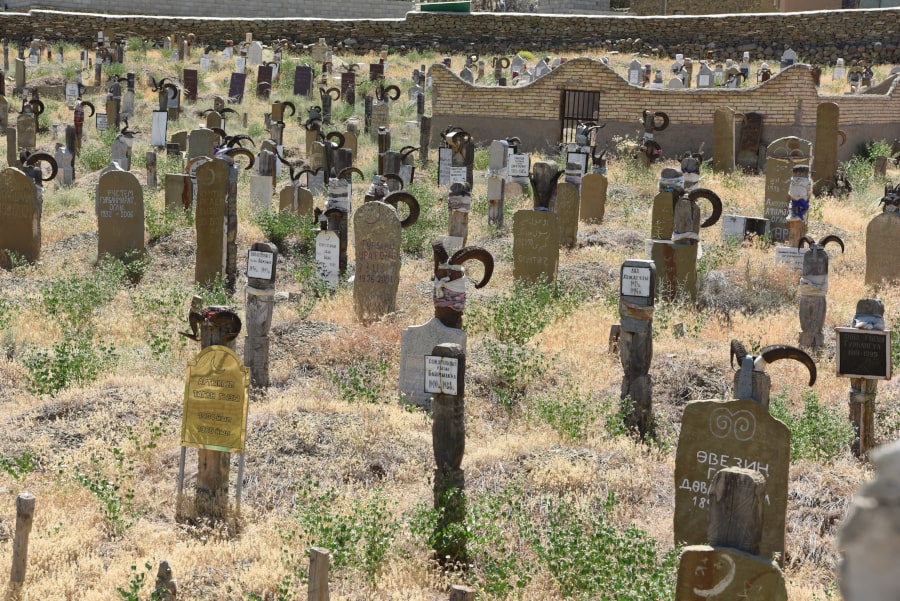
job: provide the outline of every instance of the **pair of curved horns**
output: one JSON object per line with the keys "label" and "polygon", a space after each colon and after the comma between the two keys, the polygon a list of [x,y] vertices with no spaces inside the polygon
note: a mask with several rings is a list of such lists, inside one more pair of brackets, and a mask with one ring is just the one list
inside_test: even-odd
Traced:
{"label": "pair of curved horns", "polygon": [[481,280],[474,283],[476,289],[484,288],[491,279],[494,268],[494,260],[490,252],[482,247],[474,246],[465,247],[457,251],[451,256],[449,256],[442,242],[438,241],[432,244],[434,259],[434,268],[436,273],[440,264],[457,265],[461,265],[470,260],[476,260],[482,263],[484,267],[484,274]]}
{"label": "pair of curved horns", "polygon": [[281,104],[284,107],[288,107],[291,109],[291,113],[287,116],[294,116],[296,113],[296,107],[292,102],[288,101],[284,101],[277,104]]}
{"label": "pair of curved horns", "polygon": [[352,175],[355,173],[359,175],[362,181],[366,179],[364,174],[359,168],[355,167],[346,167],[340,171],[336,176],[340,179],[345,179],[352,182]]}
{"label": "pair of curved horns", "polygon": [[815,246],[818,246],[823,249],[828,243],[833,242],[838,243],[843,254],[845,250],[844,244],[841,238],[836,235],[827,235],[816,244],[816,241],[809,236],[802,236],[798,243],[798,249],[803,247],[805,242],[811,249]]}
{"label": "pair of curved horns", "polygon": [[[759,357],[754,357],[754,370],[763,371],[766,365],[782,359],[794,359],[807,367],[810,377],[808,386],[814,385],[817,375],[816,365],[810,356],[801,349],[787,345],[773,345],[762,348]],[[730,347],[730,363],[734,368],[734,359],[738,358],[738,368],[745,357],[749,356],[743,344],[737,340],[732,340]]]}
{"label": "pair of curved horns", "polygon": [[[666,130],[670,123],[669,117],[666,112],[658,111],[643,110],[643,119],[644,123],[649,125],[652,127],[652,131],[661,131]],[[662,121],[662,125],[657,125],[657,119]],[[648,116],[652,116],[652,121],[648,121]]]}
{"label": "pair of curved horns", "polygon": [[[44,162],[50,165],[51,169],[51,173],[49,177],[45,179],[39,174],[38,178],[41,182],[53,180],[58,173],[58,165],[54,157],[48,153],[42,152],[39,152],[30,154],[28,157],[23,163],[24,166],[31,167],[39,166],[40,163]],[[40,174],[40,169],[37,170]]]}
{"label": "pair of curved horns", "polygon": [[492,67],[497,68],[499,63],[500,68],[507,68],[511,65],[509,58],[505,57],[495,57],[492,62]]}
{"label": "pair of curved horns", "polygon": [[89,117],[93,117],[96,112],[95,106],[90,102],[88,101],[80,100],[79,98],[79,103],[82,107],[86,106],[90,108],[92,112],[87,116]]}
{"label": "pair of curved horns", "polygon": [[341,95],[340,89],[335,87],[325,89],[321,89],[320,93],[323,99],[327,96],[331,97],[334,102],[340,99]]}
{"label": "pair of curved horns", "polygon": [[720,197],[714,192],[708,189],[700,188],[689,192],[688,197],[690,201],[695,202],[699,199],[703,199],[708,201],[712,207],[712,213],[706,220],[701,223],[701,228],[707,228],[717,223],[721,216],[723,211],[723,206]]}
{"label": "pair of curved horns", "polygon": [[[417,199],[411,193],[400,190],[390,193],[382,201],[396,208],[398,203],[403,203],[408,207],[409,213],[407,217],[401,221],[401,228],[405,229],[415,224],[419,217],[420,213],[420,206]],[[389,174],[388,177],[395,174]]]}

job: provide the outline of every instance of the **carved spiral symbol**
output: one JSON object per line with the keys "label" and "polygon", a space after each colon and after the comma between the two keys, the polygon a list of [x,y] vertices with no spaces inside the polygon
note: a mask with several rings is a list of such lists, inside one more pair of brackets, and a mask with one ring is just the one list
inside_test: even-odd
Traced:
{"label": "carved spiral symbol", "polygon": [[750,411],[744,410],[733,412],[725,408],[718,408],[711,413],[710,418],[710,430],[712,435],[717,438],[725,438],[731,436],[740,441],[746,441],[752,439],[755,434],[756,426],[756,418]]}

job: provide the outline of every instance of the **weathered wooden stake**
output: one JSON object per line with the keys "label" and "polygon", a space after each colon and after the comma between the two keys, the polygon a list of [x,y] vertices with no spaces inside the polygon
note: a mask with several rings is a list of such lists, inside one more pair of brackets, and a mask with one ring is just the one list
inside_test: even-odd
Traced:
{"label": "weathered wooden stake", "polygon": [[16,501],[16,524],[13,547],[12,565],[9,586],[6,598],[7,601],[17,601],[20,597],[24,583],[26,574],[29,538],[32,527],[35,507],[35,498],[31,493],[25,492],[18,495]]}
{"label": "weathered wooden stake", "polygon": [[849,406],[850,420],[854,426],[855,436],[851,449],[856,457],[864,458],[875,445],[875,429],[874,422],[875,402],[877,391],[877,380],[860,378],[850,378],[851,386],[849,396]]}
{"label": "weathered wooden stake", "polygon": [[476,592],[475,589],[461,585],[455,585],[451,588],[450,595],[450,601],[475,601],[475,596]]}
{"label": "weathered wooden stake", "polygon": [[149,190],[156,190],[158,185],[157,170],[157,156],[155,151],[148,151],[146,155],[147,186]]}
{"label": "weathered wooden stake", "polygon": [[762,539],[765,486],[765,478],[759,471],[731,467],[719,470],[714,476],[711,484],[708,528],[707,532],[709,545],[716,547],[725,547],[737,549],[758,556]]}
{"label": "weathered wooden stake", "polygon": [[420,165],[424,166],[428,164],[428,156],[431,139],[432,118],[423,115],[421,118],[420,127],[420,152],[419,157]]}
{"label": "weathered wooden stake", "polygon": [[454,183],[451,186],[448,198],[449,222],[448,233],[450,237],[460,238],[461,242],[460,246],[465,246],[468,234],[468,222],[472,199],[471,194],[471,186],[467,183]]}
{"label": "weathered wooden stake", "polygon": [[239,169],[239,165],[233,162],[229,166],[226,196],[226,249],[225,278],[226,288],[230,293],[234,294],[236,286],[237,274],[237,231],[238,227],[237,208]]}
{"label": "weathered wooden stake", "polygon": [[464,403],[465,353],[459,344],[440,344],[433,348],[432,355],[458,360],[456,375],[456,394],[434,394],[432,401],[433,423],[432,427],[433,449],[436,465],[434,483],[434,508],[439,511],[435,532],[434,550],[439,561],[452,563],[467,561],[467,540],[461,529],[451,537],[446,537],[449,526],[463,524],[466,516],[466,506],[464,472],[461,468],[465,447],[465,407]]}
{"label": "weathered wooden stake", "polygon": [[[274,282],[278,253],[277,247],[271,243],[255,243],[250,250],[248,261],[248,284],[246,288],[246,336],[244,350],[244,365],[250,369],[252,386],[264,388],[269,386],[269,334],[274,306],[275,286]],[[271,269],[267,277],[263,277],[265,270]]]}
{"label": "weathered wooden stake", "polygon": [[652,430],[652,382],[649,373],[653,355],[652,322],[656,289],[656,269],[653,261],[626,260],[621,267],[619,310],[621,323],[619,330],[619,349],[624,372],[620,399],[631,399],[631,409],[625,417],[626,426],[643,440]]}
{"label": "weathered wooden stake", "polygon": [[310,550],[310,563],[308,579],[308,601],[329,601],[329,581],[330,553],[327,549],[312,547]]}

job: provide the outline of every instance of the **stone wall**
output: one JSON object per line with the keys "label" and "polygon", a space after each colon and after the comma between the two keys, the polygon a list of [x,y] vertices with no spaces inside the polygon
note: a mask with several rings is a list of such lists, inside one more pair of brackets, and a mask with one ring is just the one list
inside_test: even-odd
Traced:
{"label": "stone wall", "polygon": [[891,84],[886,94],[822,96],[814,86],[808,65],[793,65],[762,85],[740,89],[653,90],[631,85],[621,76],[599,61],[579,57],[570,61],[531,84],[514,88],[481,87],[468,84],[441,64],[433,68],[432,131],[440,131],[451,124],[467,130],[480,142],[517,136],[526,149],[555,149],[560,141],[560,103],[564,90],[599,91],[600,95],[599,120],[608,124],[601,132],[607,140],[616,135],[638,137],[641,114],[646,109],[666,112],[672,122],[668,129],[655,135],[668,157],[704,146],[708,154],[711,150],[713,114],[717,107],[728,106],[739,112],[763,112],[763,136],[766,143],[788,134],[814,140],[817,105],[821,102],[836,102],[840,108],[840,127],[847,133],[847,143],[840,148],[841,160],[847,160],[859,145],[875,139],[886,139],[890,142],[900,137],[900,123],[894,118],[900,108],[900,92]]}
{"label": "stone wall", "polygon": [[[666,13],[671,15],[680,10],[687,15],[700,15],[769,12],[775,10],[772,0],[666,0]],[[630,0],[630,11],[638,15],[660,15],[661,0]]]}
{"label": "stone wall", "polygon": [[739,52],[749,51],[754,59],[775,60],[790,45],[806,62],[831,62],[840,55],[847,60],[862,59],[877,63],[900,63],[900,9],[823,12],[671,17],[569,16],[495,13],[455,14],[408,13],[404,19],[363,20],[283,19],[227,19],[96,15],[37,10],[26,13],[0,13],[0,37],[19,38],[37,36],[49,39],[92,40],[99,29],[110,27],[121,33],[157,39],[174,32],[195,32],[201,41],[217,44],[224,38],[239,39],[248,31],[261,40],[288,38],[308,45],[323,37],[336,44],[346,41],[352,49],[366,50],[388,44],[396,49],[432,49],[442,52],[474,51],[482,55],[497,52],[508,53],[523,49],[558,51],[572,54],[587,50],[611,50],[673,56],[677,51],[693,57],[705,56],[707,48],[719,49],[720,56],[733,57]]}
{"label": "stone wall", "polygon": [[236,0],[154,0],[150,3],[115,0],[4,0],[10,10],[28,10],[34,7],[63,11],[109,14],[144,14],[151,11],[153,15],[182,16],[253,17],[261,18],[284,17],[298,17],[344,19],[367,18],[401,18],[415,7],[411,0],[342,0],[335,2],[324,2],[317,0],[272,0],[258,1]]}

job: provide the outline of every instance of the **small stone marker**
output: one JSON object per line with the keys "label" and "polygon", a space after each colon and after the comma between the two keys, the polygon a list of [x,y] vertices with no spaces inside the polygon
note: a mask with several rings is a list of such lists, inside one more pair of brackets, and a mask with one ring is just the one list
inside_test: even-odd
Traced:
{"label": "small stone marker", "polygon": [[248,50],[247,60],[250,65],[255,66],[262,64],[262,57],[263,49],[262,44],[258,41],[253,41],[250,46]]}
{"label": "small stone marker", "polygon": [[589,173],[582,178],[581,191],[580,219],[588,223],[602,223],[605,212],[605,204],[607,199],[608,181],[607,177],[598,173]]}
{"label": "small stone marker", "polygon": [[714,73],[704,61],[700,66],[697,77],[697,88],[709,88],[713,87],[714,79]]}
{"label": "small stone marker", "polygon": [[195,281],[202,285],[209,286],[214,282],[217,276],[224,277],[226,266],[226,192],[228,184],[228,165],[222,160],[212,160],[200,166],[197,170],[197,184],[195,225],[197,234],[197,243],[195,273]]}
{"label": "small stone marker", "polygon": [[317,269],[316,273],[318,281],[322,282],[332,291],[336,289],[339,282],[340,256],[340,238],[336,232],[327,230],[321,230],[316,237],[316,261]]}
{"label": "small stone marker", "polygon": [[356,270],[354,285],[354,309],[359,320],[364,323],[368,323],[395,311],[401,264],[400,258],[401,226],[399,215],[394,207],[379,201],[366,203],[355,212],[354,219]]}
{"label": "small stone marker", "polygon": [[242,73],[232,73],[229,86],[228,99],[230,103],[238,104],[242,103],[245,88],[246,78],[246,74]]}
{"label": "small stone marker", "polygon": [[559,228],[557,216],[549,211],[521,210],[515,213],[513,229],[514,243],[513,247],[514,267],[514,278],[518,281],[555,283],[559,259]]}
{"label": "small stone marker", "polygon": [[144,251],[144,217],[143,188],[135,175],[128,171],[113,170],[105,173],[99,178],[97,202],[98,234],[98,258],[108,255],[124,260],[140,258]]}
{"label": "small stone marker", "polygon": [[257,98],[268,99],[271,94],[273,75],[273,67],[268,65],[262,65],[258,67],[257,80],[257,87],[256,94]]}
{"label": "small stone marker", "polygon": [[896,259],[893,249],[900,231],[900,186],[896,187],[887,184],[885,188],[885,194],[881,201],[884,206],[883,212],[875,216],[869,223],[866,229],[866,262],[865,285],[878,287],[900,279],[900,263]]}
{"label": "small stone marker", "polygon": [[783,266],[798,273],[802,271],[803,265],[803,257],[809,250],[808,248],[776,247],[775,252],[775,266]]}
{"label": "small stone marker", "polygon": [[275,284],[276,275],[275,270],[278,257],[278,249],[273,243],[255,243],[248,252],[247,269],[246,327],[247,336],[244,347],[244,364],[250,370],[251,382],[254,386],[264,388],[269,386],[269,334],[274,306]]}
{"label": "small stone marker", "polygon": [[660,192],[654,198],[651,211],[651,229],[650,236],[652,240],[671,240],[674,224],[674,214],[673,209],[674,201],[672,192]]}
{"label": "small stone marker", "polygon": [[579,214],[581,200],[578,186],[571,183],[563,182],[557,184],[556,212],[560,231],[559,241],[561,246],[573,248],[577,241]]}
{"label": "small stone marker", "polygon": [[203,128],[199,128],[191,131],[187,140],[188,160],[203,156],[213,158],[216,146],[220,141],[219,135],[211,129]]}
{"label": "small stone marker", "polygon": [[10,253],[14,253],[29,263],[34,263],[39,259],[41,247],[41,227],[42,201],[34,182],[19,169],[10,167],[0,172],[0,261],[3,267],[10,267],[12,258]]}
{"label": "small stone marker", "polygon": [[812,179],[815,183],[813,191],[817,196],[826,193],[830,193],[835,187],[838,162],[837,158],[838,148],[838,136],[846,141],[846,134],[839,129],[840,109],[835,102],[823,102],[818,104],[816,122],[815,155],[812,161]]}
{"label": "small stone marker", "polygon": [[713,126],[713,169],[718,172],[727,173],[732,173],[735,168],[735,111],[728,107],[720,107],[715,110]]}
{"label": "small stone marker", "polygon": [[183,75],[184,91],[185,99],[194,102],[197,100],[198,84],[198,71],[194,69],[183,69]]}
{"label": "small stone marker", "polygon": [[794,166],[804,166],[808,168],[812,155],[812,144],[808,141],[797,137],[789,136],[774,141],[768,146],[766,156],[766,179],[764,213],[764,217],[769,220],[771,237],[774,242],[784,242],[789,238],[788,219],[790,212],[790,204],[789,187]]}
{"label": "small stone marker", "polygon": [[844,555],[838,566],[838,577],[841,593],[845,601],[894,601],[900,588],[900,573],[897,569],[898,544],[897,533],[898,496],[897,492],[900,488],[900,441],[879,448],[872,455],[876,472],[874,480],[863,486],[852,502],[846,517],[838,532],[838,545]]}
{"label": "small stone marker", "polygon": [[16,123],[17,138],[19,149],[25,149],[32,150],[37,147],[36,134],[36,117],[32,114],[20,114]]}
{"label": "small stone marker", "polygon": [[443,343],[451,343],[459,345],[461,349],[466,349],[467,335],[461,329],[446,327],[438,318],[433,318],[424,324],[404,328],[401,337],[400,375],[399,379],[400,393],[404,402],[430,409],[432,394],[424,389],[422,384],[425,380],[426,369],[425,356],[431,353],[434,346]]}
{"label": "small stone marker", "polygon": [[166,146],[167,135],[168,111],[155,111],[152,113],[151,130],[151,145],[157,148],[162,148]]}
{"label": "small stone marker", "polygon": [[754,400],[706,400],[688,402],[684,410],[675,461],[675,508],[674,531],[676,543],[695,545],[707,543],[706,536],[711,486],[714,475],[722,468],[737,467],[759,471],[767,479],[763,502],[764,526],[759,555],[767,559],[778,553],[783,559],[790,450],[790,430]]}
{"label": "small stone marker", "polygon": [[165,174],[165,209],[172,211],[182,211],[189,210],[193,204],[193,183],[189,174]]}
{"label": "small stone marker", "polygon": [[295,72],[293,92],[294,96],[303,96],[307,97],[311,96],[312,91],[313,71],[312,67],[307,65],[304,65],[296,67]]}

